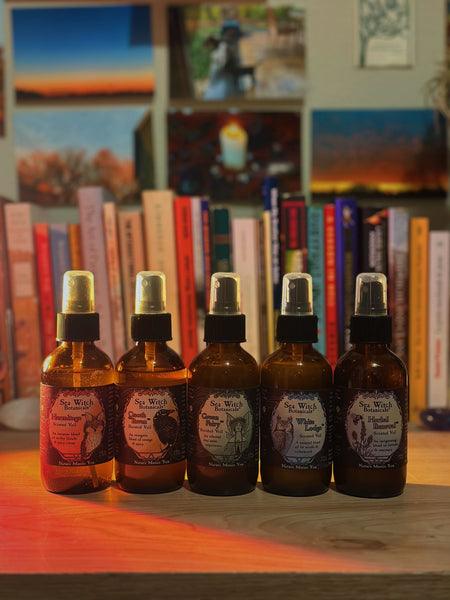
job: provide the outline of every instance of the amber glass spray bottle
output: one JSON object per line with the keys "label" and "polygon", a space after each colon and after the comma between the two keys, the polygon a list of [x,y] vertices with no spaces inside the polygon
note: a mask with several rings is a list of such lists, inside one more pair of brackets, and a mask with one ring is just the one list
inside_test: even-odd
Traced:
{"label": "amber glass spray bottle", "polygon": [[114,385],[114,369],[109,357],[93,343],[99,339],[99,315],[94,310],[94,279],[92,273],[85,271],[69,271],[64,274],[63,287],[62,312],[57,315],[57,340],[61,343],[44,361],[41,376],[40,410],[41,414],[40,438],[41,475],[44,486],[51,492],[74,494],[100,490],[110,485],[113,465],[113,441],[115,390]]}
{"label": "amber glass spray bottle", "polygon": [[317,316],[313,315],[311,275],[303,273],[289,273],[283,277],[281,313],[277,321],[277,337],[280,347],[265,360],[261,367],[261,476],[264,490],[283,495],[302,496],[320,494],[328,490],[331,477],[332,456],[331,425],[332,413],[331,409],[332,369],[326,358],[312,346],[317,340]]}
{"label": "amber glass spray bottle", "polygon": [[135,313],[131,317],[131,336],[136,345],[120,358],[116,367],[117,399],[117,417],[115,439],[115,476],[119,487],[127,492],[146,493],[168,492],[179,488],[183,484],[186,465],[186,369],[180,356],[166,344],[172,338],[170,313],[166,313],[166,290],[165,275],[161,272],[143,271],[136,275]]}
{"label": "amber glass spray bottle", "polygon": [[205,339],[207,346],[192,362],[189,369],[188,402],[188,449],[187,472],[191,489],[196,492],[211,495],[237,495],[251,492],[256,484],[258,472],[259,418],[259,366],[253,357],[239,345],[245,341],[245,316],[240,311],[240,279],[236,273],[213,273],[211,280],[210,310],[205,319]]}
{"label": "amber glass spray bottle", "polygon": [[334,381],[335,390],[334,477],[338,492],[363,497],[388,497],[402,494],[406,478],[408,401],[406,368],[402,362],[387,346],[391,341],[391,319],[387,313],[387,282],[384,273],[362,273],[357,276],[355,295],[355,313],[352,317],[350,327],[350,340],[353,347],[341,357],[335,366]]}

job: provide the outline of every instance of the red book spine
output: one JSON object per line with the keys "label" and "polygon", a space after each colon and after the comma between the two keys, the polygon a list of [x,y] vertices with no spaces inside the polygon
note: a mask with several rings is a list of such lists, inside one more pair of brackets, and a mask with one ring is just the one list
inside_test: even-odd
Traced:
{"label": "red book spine", "polygon": [[326,324],[325,328],[326,336],[326,356],[331,365],[334,366],[339,358],[338,339],[337,306],[336,262],[335,216],[334,205],[326,205],[324,208],[324,236],[325,258],[325,295],[326,305],[325,316]]}
{"label": "red book spine", "polygon": [[43,354],[46,356],[52,352],[56,346],[56,314],[54,301],[51,257],[48,225],[45,223],[36,223],[34,226],[34,233],[36,253],[36,260],[38,279],[39,300],[42,338]]}
{"label": "red book spine", "polygon": [[187,367],[198,352],[195,281],[192,227],[190,197],[177,197],[174,201],[174,212],[176,243],[177,267],[180,319],[181,341],[181,354],[184,362]]}

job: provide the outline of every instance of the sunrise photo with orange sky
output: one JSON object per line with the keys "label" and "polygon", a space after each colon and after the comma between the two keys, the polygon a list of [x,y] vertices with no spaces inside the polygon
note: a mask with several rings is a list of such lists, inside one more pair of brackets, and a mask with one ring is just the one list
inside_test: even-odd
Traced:
{"label": "sunrise photo with orange sky", "polygon": [[14,83],[17,104],[65,100],[130,98],[142,100],[154,94],[154,60],[151,36],[150,7],[143,5],[109,5],[48,8],[20,8],[12,10]]}
{"label": "sunrise photo with orange sky", "polygon": [[311,192],[315,195],[325,196],[342,195],[414,197],[419,196],[430,197],[445,196],[447,187],[446,154],[446,129],[444,119],[433,110],[421,109],[392,109],[386,110],[317,110],[312,112],[312,155]]}

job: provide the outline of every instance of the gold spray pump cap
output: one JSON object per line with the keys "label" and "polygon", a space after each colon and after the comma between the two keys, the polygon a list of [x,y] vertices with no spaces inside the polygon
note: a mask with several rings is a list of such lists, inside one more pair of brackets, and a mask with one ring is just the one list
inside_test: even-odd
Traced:
{"label": "gold spray pump cap", "polygon": [[136,281],[135,306],[135,314],[160,314],[166,312],[166,279],[165,274],[159,271],[142,271],[137,274]]}
{"label": "gold spray pump cap", "polygon": [[94,312],[94,277],[91,271],[74,270],[64,272],[63,283],[62,308],[62,313],[67,314],[85,314]]}
{"label": "gold spray pump cap", "polygon": [[276,339],[282,343],[312,343],[317,342],[317,316],[313,314],[313,289],[312,278],[310,274],[299,272],[288,273],[283,276],[282,287],[282,299],[280,315],[277,320]]}
{"label": "gold spray pump cap", "polygon": [[382,273],[361,273],[357,275],[355,290],[355,315],[364,316],[383,316],[388,314],[387,307],[387,281],[386,276]]}
{"label": "gold spray pump cap", "polygon": [[386,276],[382,273],[361,273],[356,276],[355,293],[355,311],[350,320],[350,341],[353,345],[355,343],[372,344],[389,344],[392,340],[392,323],[391,318],[388,314],[387,293],[387,281]]}
{"label": "gold spray pump cap", "polygon": [[131,336],[134,341],[144,341],[163,342],[172,339],[171,324],[171,314],[166,312],[166,278],[164,273],[159,271],[140,271],[136,276],[135,299],[135,312],[131,317]]}
{"label": "gold spray pump cap", "polygon": [[207,343],[214,342],[236,342],[240,343],[245,341],[245,315],[241,313],[240,298],[240,278],[237,273],[229,272],[216,272],[211,277],[210,309],[205,320],[205,334],[204,339]]}
{"label": "gold spray pump cap", "polygon": [[304,273],[289,273],[284,275],[282,287],[282,297],[281,314],[298,316],[313,315],[313,302],[312,279],[311,275]]}
{"label": "gold spray pump cap", "polygon": [[56,339],[59,341],[78,341],[83,342],[99,340],[99,317],[98,313],[94,312],[94,276],[92,272],[79,270],[72,270],[64,273],[63,280],[62,307],[61,312],[57,314],[57,335]]}
{"label": "gold spray pump cap", "polygon": [[240,278],[238,274],[230,272],[216,272],[211,277],[210,310],[210,314],[219,315],[241,315],[240,304]]}

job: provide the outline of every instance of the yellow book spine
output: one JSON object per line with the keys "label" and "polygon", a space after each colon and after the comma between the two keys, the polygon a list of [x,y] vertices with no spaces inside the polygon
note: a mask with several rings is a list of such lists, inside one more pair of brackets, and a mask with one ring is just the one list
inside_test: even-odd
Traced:
{"label": "yellow book spine", "polygon": [[409,297],[410,310],[409,327],[409,403],[410,421],[414,423],[420,422],[420,412],[427,407],[427,326],[428,304],[428,252],[429,230],[429,219],[425,217],[413,217],[410,221],[410,268]]}

